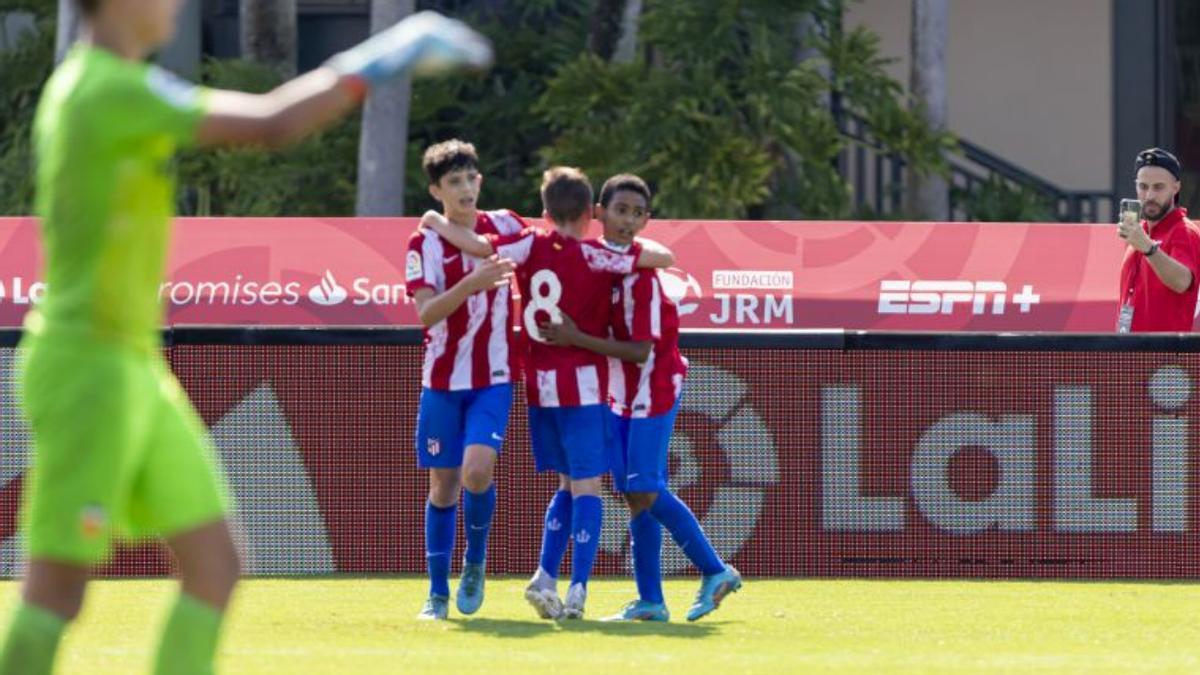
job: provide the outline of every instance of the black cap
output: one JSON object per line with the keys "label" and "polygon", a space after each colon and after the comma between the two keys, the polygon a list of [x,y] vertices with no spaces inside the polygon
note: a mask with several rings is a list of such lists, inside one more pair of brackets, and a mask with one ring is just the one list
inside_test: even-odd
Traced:
{"label": "black cap", "polygon": [[1137,156],[1135,164],[1135,172],[1146,166],[1154,166],[1162,168],[1166,170],[1172,174],[1176,180],[1180,180],[1181,170],[1181,165],[1177,158],[1171,153],[1159,148],[1152,148],[1140,152]]}

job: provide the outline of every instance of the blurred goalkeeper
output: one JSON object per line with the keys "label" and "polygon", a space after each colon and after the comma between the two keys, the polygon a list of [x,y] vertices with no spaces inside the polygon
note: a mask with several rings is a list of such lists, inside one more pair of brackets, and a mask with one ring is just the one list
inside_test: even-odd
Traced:
{"label": "blurred goalkeeper", "polygon": [[175,198],[171,162],[177,147],[249,144],[280,147],[300,139],[353,111],[373,87],[407,72],[431,74],[462,66],[485,67],[492,57],[488,42],[462,24],[428,12],[414,15],[264,96],[207,90],[182,81],[142,60],[170,39],[181,0],[76,0],[85,20],[80,40],[45,85],[35,121],[34,140],[37,159],[37,212],[40,217],[48,287],[43,303],[27,317],[19,367],[24,407],[32,426],[35,450],[23,508],[30,559],[22,595],[0,655],[0,674],[49,674],[63,629],[80,609],[90,566],[107,559],[114,539],[162,536],[174,553],[182,579],[181,594],[171,610],[155,659],[155,673],[212,673],[221,618],[238,576],[238,559],[227,522],[227,498],[206,430],[161,356],[163,310],[158,298]]}

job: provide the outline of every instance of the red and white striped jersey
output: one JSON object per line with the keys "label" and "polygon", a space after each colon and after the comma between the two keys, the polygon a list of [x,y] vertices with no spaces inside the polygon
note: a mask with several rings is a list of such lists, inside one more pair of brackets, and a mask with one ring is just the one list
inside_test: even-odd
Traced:
{"label": "red and white striped jersey", "polygon": [[613,292],[611,310],[611,336],[617,340],[638,342],[652,340],[653,347],[646,361],[640,364],[609,358],[609,403],[614,413],[627,417],[642,418],[662,415],[670,411],[680,395],[688,363],[679,350],[679,318],[676,305],[665,293],[656,270],[640,270],[621,279]]}
{"label": "red and white striped jersey", "polygon": [[[447,318],[425,329],[425,347],[422,381],[425,388],[454,391],[481,388],[511,381],[511,373],[516,364],[511,321],[512,296],[508,286],[473,294]],[[440,294],[451,288],[471,272],[480,261],[467,255],[431,230],[417,230],[409,240],[406,262],[406,292],[411,297],[416,291],[426,288]],[[507,210],[479,212],[475,232],[484,235],[512,235],[528,227],[519,216]]]}
{"label": "red and white striped jersey", "polygon": [[526,386],[529,405],[541,407],[573,407],[606,403],[607,365],[604,357],[580,348],[549,345],[541,339],[538,325],[565,313],[573,319],[581,331],[605,338],[608,333],[608,314],[614,282],[635,270],[641,247],[622,252],[609,250],[596,240],[580,241],[565,236],[556,231],[531,228],[515,236],[490,238],[498,254],[518,263],[517,279],[524,306],[520,323],[527,338],[528,351],[525,355]]}

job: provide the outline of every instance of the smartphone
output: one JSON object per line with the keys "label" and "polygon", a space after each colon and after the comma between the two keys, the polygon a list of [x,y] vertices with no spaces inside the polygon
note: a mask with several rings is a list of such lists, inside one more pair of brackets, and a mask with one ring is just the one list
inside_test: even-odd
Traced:
{"label": "smartphone", "polygon": [[1136,199],[1121,199],[1119,211],[1121,222],[1126,224],[1135,225],[1141,222],[1142,218],[1142,203]]}

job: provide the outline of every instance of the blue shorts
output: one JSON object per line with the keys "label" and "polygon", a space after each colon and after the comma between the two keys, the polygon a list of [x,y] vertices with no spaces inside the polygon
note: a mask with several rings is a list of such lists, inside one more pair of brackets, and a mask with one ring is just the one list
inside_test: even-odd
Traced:
{"label": "blue shorts", "polygon": [[504,383],[483,388],[457,391],[446,391],[424,388],[421,394],[417,425],[416,446],[418,465],[422,468],[461,468],[465,448],[471,445],[484,445],[492,448],[499,454],[503,445],[512,399],[512,384]]}
{"label": "blue shorts", "polygon": [[656,493],[667,488],[669,443],[679,407],[678,400],[669,412],[658,416],[643,418],[628,418],[609,412],[611,430],[609,446],[609,454],[614,488],[621,493]]}
{"label": "blue shorts", "polygon": [[605,405],[566,407],[529,407],[528,414],[532,448],[537,471],[552,471],[566,475],[576,480],[598,477],[609,471],[606,448],[608,411]]}

